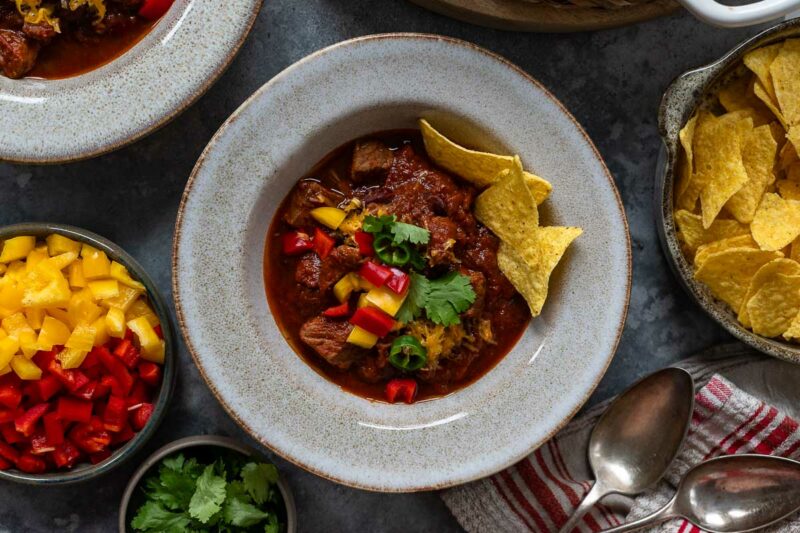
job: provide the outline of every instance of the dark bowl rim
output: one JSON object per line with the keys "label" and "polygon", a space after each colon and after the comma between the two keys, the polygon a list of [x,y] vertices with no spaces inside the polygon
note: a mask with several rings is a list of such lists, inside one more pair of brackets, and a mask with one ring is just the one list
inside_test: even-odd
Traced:
{"label": "dark bowl rim", "polygon": [[[196,435],[179,439],[168,443],[153,452],[137,469],[131,477],[127,484],[121,500],[118,518],[119,533],[126,533],[130,531],[127,527],[127,512],[134,492],[138,487],[143,477],[162,459],[168,455],[188,448],[204,446],[211,446],[233,450],[248,457],[254,457],[270,463],[275,464],[265,454],[250,446],[229,437],[214,435]],[[287,521],[286,533],[295,533],[297,526],[297,516],[295,500],[289,485],[279,468],[279,476],[278,485],[286,510]]]}
{"label": "dark bowl rim", "polygon": [[658,114],[659,130],[662,140],[656,171],[655,196],[654,200],[656,223],[662,249],[674,274],[687,294],[698,304],[705,313],[737,339],[765,354],[795,363],[800,363],[800,346],[755,334],[741,325],[728,305],[713,297],[706,286],[693,280],[693,270],[681,251],[673,218],[673,191],[680,150],[678,135],[679,131],[717,83],[739,66],[744,55],[753,49],[800,35],[800,19],[794,19],[777,24],[743,41],[712,63],[687,71],[673,80],[663,95]]}
{"label": "dark bowl rim", "polygon": [[107,239],[88,230],[64,224],[43,222],[29,222],[0,227],[0,241],[14,236],[29,235],[40,237],[55,233],[90,244],[106,252],[111,259],[119,261],[130,270],[133,276],[145,285],[148,297],[161,322],[163,335],[165,342],[165,361],[163,367],[163,378],[151,418],[143,429],[136,434],[134,438],[118,449],[106,460],[96,465],[84,465],[76,470],[43,474],[29,474],[14,470],[0,471],[0,479],[36,486],[60,486],[92,480],[109,472],[125,463],[143,447],[152,437],[166,414],[175,384],[177,371],[177,348],[174,325],[171,314],[157,287],[141,265],[118,245]]}

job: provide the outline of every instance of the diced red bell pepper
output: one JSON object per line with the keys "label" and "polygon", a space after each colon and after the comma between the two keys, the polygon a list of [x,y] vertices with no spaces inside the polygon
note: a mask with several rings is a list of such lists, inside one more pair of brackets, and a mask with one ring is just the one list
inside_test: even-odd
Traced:
{"label": "diced red bell pepper", "polygon": [[49,368],[51,362],[55,360],[58,353],[59,353],[63,350],[63,346],[54,346],[52,350],[48,351],[39,351],[34,355],[32,359],[35,364],[40,368],[45,369]]}
{"label": "diced red bell pepper", "polygon": [[373,285],[379,287],[383,285],[392,277],[393,273],[389,268],[371,261],[366,261],[361,267],[358,273],[359,275]]}
{"label": "diced red bell pepper", "polygon": [[358,246],[360,254],[364,256],[371,257],[375,255],[375,252],[373,246],[374,237],[372,234],[359,230],[354,234],[354,239]]}
{"label": "diced red bell pepper", "polygon": [[399,295],[403,295],[408,289],[410,285],[410,276],[401,270],[394,268],[390,268],[393,274],[386,284],[387,288]]}
{"label": "diced red bell pepper", "polygon": [[362,307],[357,309],[353,315],[349,320],[349,322],[379,337],[384,337],[390,332],[395,325],[395,322],[393,318],[381,310],[373,307]]}
{"label": "diced red bell pepper", "polygon": [[393,379],[387,383],[386,390],[386,397],[388,402],[393,403],[400,400],[408,404],[413,403],[416,396],[418,387],[417,382],[413,379],[404,378],[402,379]]}
{"label": "diced red bell pepper", "polygon": [[48,374],[33,383],[38,388],[38,395],[41,401],[47,401],[62,389],[62,383],[53,375]]}
{"label": "diced red bell pepper", "polygon": [[4,459],[0,458],[0,470],[7,470],[11,468],[12,464]]}
{"label": "diced red bell pepper", "polygon": [[94,399],[99,399],[104,397],[113,392],[118,395],[122,394],[121,388],[113,377],[114,376],[106,375],[101,377],[94,395]]}
{"label": "diced red bell pepper", "polygon": [[139,364],[138,369],[140,379],[149,385],[156,386],[161,382],[161,370],[160,366],[152,362],[144,361]]}
{"label": "diced red bell pepper", "polygon": [[75,464],[80,457],[81,453],[77,446],[69,440],[64,440],[61,444],[57,446],[51,455],[53,461],[58,468],[70,468],[75,465]]}
{"label": "diced red bell pepper", "polygon": [[317,227],[315,228],[313,242],[315,251],[321,259],[326,259],[332,251],[335,245],[335,239],[323,230]]}
{"label": "diced red bell pepper", "polygon": [[284,234],[282,238],[282,251],[284,255],[299,255],[314,249],[314,245],[312,239],[308,234],[297,231],[291,231]]}
{"label": "diced red bell pepper", "polygon": [[153,329],[159,339],[163,340],[164,338],[162,328],[160,324],[154,326]]}
{"label": "diced red bell pepper", "polygon": [[91,401],[82,400],[65,396],[61,396],[58,400],[57,412],[60,418],[65,421],[88,422],[91,420],[92,416],[93,405]]}
{"label": "diced red bell pepper", "polygon": [[44,432],[40,433],[37,433],[32,436],[30,441],[31,447],[30,453],[34,455],[43,455],[50,452],[54,451],[55,447],[48,442],[47,437]]}
{"label": "diced red bell pepper", "polygon": [[11,384],[0,386],[0,404],[12,409],[17,407],[20,403],[22,399],[22,392],[19,386]]}
{"label": "diced red bell pepper", "polygon": [[27,437],[31,436],[39,419],[48,411],[50,407],[48,403],[41,403],[29,409],[14,420],[16,430],[23,435]]}
{"label": "diced red bell pepper", "polygon": [[14,447],[9,444],[0,441],[0,457],[1,457],[15,464],[19,458],[20,454]]}
{"label": "diced red bell pepper", "polygon": [[75,392],[87,384],[90,380],[84,373],[77,369],[70,369],[66,370],[62,369],[60,362],[54,360],[49,365],[48,370],[52,375],[56,377],[67,390],[71,392]]}
{"label": "diced red bell pepper", "polygon": [[131,416],[131,425],[136,431],[140,431],[145,427],[151,416],[154,410],[154,406],[149,403],[145,403],[135,410]]}
{"label": "diced red bell pepper", "polygon": [[84,360],[80,366],[82,370],[87,371],[101,367],[101,363],[95,352],[89,352],[84,359]]}
{"label": "diced red bell pepper", "polygon": [[80,389],[72,393],[72,395],[80,399],[87,400],[91,400],[95,399],[95,393],[98,387],[98,381],[92,380]]}
{"label": "diced red bell pepper", "polygon": [[45,400],[43,400],[40,395],[38,385],[37,387],[38,380],[30,381],[25,384],[22,389],[22,396],[25,402],[29,405],[33,403],[40,403]]}
{"label": "diced red bell pepper", "polygon": [[112,445],[117,446],[125,443],[131,440],[136,434],[132,429],[129,424],[126,424],[120,432],[112,434]]}
{"label": "diced red bell pepper", "polygon": [[15,409],[0,409],[0,424],[10,423],[9,422],[13,423],[16,419],[24,414],[24,409],[19,407]]}
{"label": "diced red bell pepper", "polygon": [[138,14],[142,17],[149,20],[156,20],[162,17],[169,10],[172,5],[174,0],[145,0],[139,10]]}
{"label": "diced red bell pepper", "polygon": [[132,369],[136,367],[140,359],[140,352],[129,339],[123,339],[116,347],[113,353],[124,363],[127,368]]}
{"label": "diced red bell pepper", "polygon": [[151,398],[151,393],[148,386],[142,381],[137,381],[131,390],[129,395],[126,399],[129,411],[132,406],[144,403],[150,402]]}
{"label": "diced red bell pepper", "polygon": [[110,457],[112,453],[109,449],[104,451],[89,455],[90,462],[94,465],[98,464],[104,461]]}
{"label": "diced red bell pepper", "polygon": [[25,473],[36,474],[44,473],[46,469],[46,464],[44,460],[29,453],[22,454],[16,464],[17,468]]}
{"label": "diced red bell pepper", "polygon": [[334,318],[339,318],[348,316],[350,312],[350,308],[349,301],[345,301],[339,305],[331,307],[323,311],[322,314],[327,317]]}
{"label": "diced red bell pepper", "polygon": [[55,446],[61,444],[64,440],[64,426],[58,412],[52,412],[45,415],[43,419],[45,434],[46,435],[48,444]]}
{"label": "diced red bell pepper", "polygon": [[133,385],[134,379],[128,371],[124,364],[114,356],[104,347],[97,347],[93,349],[95,350],[103,365],[114,378],[119,386],[122,393],[117,395],[121,396],[126,396]]}
{"label": "diced red bell pepper", "polygon": [[102,420],[93,418],[91,422],[78,424],[73,427],[69,434],[69,439],[80,449],[88,454],[97,453],[105,450],[111,443],[111,434],[103,428]]}
{"label": "diced red bell pepper", "polygon": [[19,433],[15,429],[13,422],[8,423],[0,424],[0,435],[2,435],[3,440],[8,444],[14,444],[23,441],[24,437]]}
{"label": "diced red bell pepper", "polygon": [[126,400],[123,398],[115,396],[111,396],[106,405],[103,416],[104,428],[111,432],[118,433],[127,425],[128,407]]}

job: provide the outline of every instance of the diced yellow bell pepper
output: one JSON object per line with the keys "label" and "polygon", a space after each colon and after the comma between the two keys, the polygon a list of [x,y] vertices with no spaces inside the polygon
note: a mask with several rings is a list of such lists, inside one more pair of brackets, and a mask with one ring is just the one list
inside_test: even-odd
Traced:
{"label": "diced yellow bell pepper", "polygon": [[44,319],[37,341],[42,350],[51,350],[56,345],[65,345],[71,334],[69,327],[61,321],[53,317],[48,315]]}
{"label": "diced yellow bell pepper", "polygon": [[24,313],[28,323],[33,329],[38,331],[42,327],[43,321],[45,314],[45,310],[42,308],[29,308],[24,311]]}
{"label": "diced yellow bell pepper", "polygon": [[23,286],[15,282],[7,283],[0,291],[0,308],[4,309],[9,314],[13,313],[22,309],[22,300],[24,296],[24,290]]}
{"label": "diced yellow bell pepper", "polygon": [[26,263],[26,272],[32,272],[38,264],[50,257],[45,246],[42,248],[36,248],[29,253],[26,258],[25,265]]}
{"label": "diced yellow bell pepper", "polygon": [[369,291],[370,291],[376,288],[373,284],[364,278],[355,274],[354,274],[358,279],[358,286],[360,290]]}
{"label": "diced yellow bell pepper", "polygon": [[0,327],[0,339],[7,337],[8,335],[2,327]]}
{"label": "diced yellow bell pepper", "polygon": [[311,216],[321,224],[326,226],[331,229],[335,230],[339,227],[346,217],[347,215],[344,210],[334,207],[319,207],[310,211]]}
{"label": "diced yellow bell pepper", "polygon": [[77,260],[68,266],[68,275],[69,283],[72,288],[85,288],[87,283],[83,274],[83,267],[82,260]]}
{"label": "diced yellow bell pepper", "polygon": [[12,370],[10,366],[11,365],[7,365],[1,369],[0,370],[0,376],[7,374],[13,371]]}
{"label": "diced yellow bell pepper", "polygon": [[125,314],[121,309],[112,307],[108,311],[107,315],[105,317],[108,333],[111,336],[117,338],[123,338],[126,330]]}
{"label": "diced yellow bell pepper", "polygon": [[87,325],[80,324],[75,327],[66,343],[63,345],[67,348],[71,348],[79,351],[83,351],[87,352],[91,350],[94,345],[96,334],[95,329]]}
{"label": "diced yellow bell pepper", "polygon": [[88,282],[87,285],[92,294],[93,298],[96,300],[103,300],[117,297],[119,294],[119,282],[114,279],[107,279],[109,280],[92,281]]}
{"label": "diced yellow bell pepper", "polygon": [[3,244],[2,253],[0,253],[0,263],[7,263],[24,258],[35,248],[36,238],[32,236],[20,236],[5,240]]}
{"label": "diced yellow bell pepper", "polygon": [[102,313],[102,308],[94,303],[93,297],[89,289],[84,289],[79,292],[73,293],[68,305],[68,314],[70,318],[69,323],[73,328],[81,324],[88,325],[95,321]]}
{"label": "diced yellow bell pepper", "polygon": [[66,348],[58,353],[56,357],[60,362],[63,369],[74,369],[80,367],[88,354],[88,351],[85,351],[74,348]]}
{"label": "diced yellow bell pepper", "polygon": [[361,294],[360,294],[358,299],[357,306],[359,308],[365,307],[371,304],[367,301],[367,293],[363,293]]}
{"label": "diced yellow bell pepper", "polygon": [[7,266],[4,264],[0,263],[0,275],[5,274],[6,270],[7,270]]}
{"label": "diced yellow bell pepper", "polygon": [[42,268],[47,268],[53,271],[61,271],[69,267],[72,263],[76,261],[78,256],[75,252],[67,252],[51,257],[40,265],[36,265]]}
{"label": "diced yellow bell pepper", "polygon": [[404,302],[407,294],[399,295],[390,290],[385,287],[379,287],[371,290],[367,293],[366,298],[368,302],[391,316],[395,316]]}
{"label": "diced yellow bell pepper", "polygon": [[153,328],[159,324],[159,319],[155,313],[144,299],[140,298],[133,303],[130,308],[125,314],[125,318],[126,322],[141,317],[145,317]]}
{"label": "diced yellow bell pepper", "polygon": [[32,331],[27,330],[20,333],[19,337],[20,349],[25,357],[30,358],[32,357],[41,349],[37,341],[37,335]]}
{"label": "diced yellow bell pepper", "polygon": [[143,316],[127,322],[127,327],[131,329],[138,339],[140,345],[142,358],[157,363],[164,363],[164,343],[158,336],[150,323],[145,316]]}
{"label": "diced yellow bell pepper", "polygon": [[24,295],[22,301],[22,305],[28,307],[56,307],[66,305],[70,300],[72,293],[70,289],[69,284],[61,272],[53,271],[49,269],[38,268],[26,276],[24,282]]}
{"label": "diced yellow bell pepper", "polygon": [[25,380],[37,380],[41,378],[42,372],[32,361],[23,356],[18,355],[13,357],[10,363],[11,367],[20,379]]}
{"label": "diced yellow bell pepper", "polygon": [[110,336],[108,330],[105,316],[102,316],[93,322],[91,326],[96,332],[94,343],[95,347],[103,345],[110,341]]}
{"label": "diced yellow bell pepper", "polygon": [[69,314],[66,310],[59,308],[45,308],[47,314],[65,324],[71,324],[71,319]]}
{"label": "diced yellow bell pepper", "polygon": [[8,336],[0,340],[0,367],[7,366],[19,350],[19,343],[17,338]]}
{"label": "diced yellow bell pepper", "polygon": [[19,339],[21,333],[26,331],[33,332],[33,330],[28,323],[24,313],[18,312],[10,316],[3,319],[0,323],[9,336],[15,337]]}
{"label": "diced yellow bell pepper", "polygon": [[144,285],[138,281],[134,280],[130,275],[126,267],[116,261],[112,261],[110,268],[110,277],[129,287],[142,291],[146,290]]}
{"label": "diced yellow bell pepper", "polygon": [[360,289],[359,282],[359,277],[354,273],[349,273],[344,276],[334,285],[333,290],[335,297],[341,302],[347,300],[352,292]]}
{"label": "diced yellow bell pepper", "polygon": [[83,271],[85,279],[89,280],[109,277],[110,271],[110,262],[105,252],[97,249],[87,244],[83,244],[81,252],[81,256],[83,259]]}
{"label": "diced yellow bell pepper", "polygon": [[15,261],[7,265],[7,269],[4,277],[15,280],[20,280],[25,272],[25,263],[22,261]]}
{"label": "diced yellow bell pepper", "polygon": [[142,292],[124,285],[119,287],[120,293],[117,297],[102,301],[101,304],[106,307],[111,308],[117,308],[126,313],[137,300]]}
{"label": "diced yellow bell pepper", "polygon": [[78,242],[64,236],[57,234],[51,234],[46,239],[48,251],[50,256],[53,256],[67,252],[71,252],[77,254],[81,251],[81,243]]}
{"label": "diced yellow bell pepper", "polygon": [[377,343],[378,337],[375,335],[355,325],[345,342],[368,349],[373,347]]}

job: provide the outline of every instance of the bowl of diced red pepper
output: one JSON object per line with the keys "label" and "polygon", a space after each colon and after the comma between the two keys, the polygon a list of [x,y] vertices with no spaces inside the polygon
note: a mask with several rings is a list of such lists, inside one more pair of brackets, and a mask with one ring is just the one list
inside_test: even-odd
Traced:
{"label": "bowl of diced red pepper", "polygon": [[138,451],[153,434],[164,415],[175,382],[174,334],[169,312],[152,281],[134,259],[115,244],[87,231],[63,225],[39,223],[0,227],[0,478],[32,484],[62,484],[92,479],[115,468]]}

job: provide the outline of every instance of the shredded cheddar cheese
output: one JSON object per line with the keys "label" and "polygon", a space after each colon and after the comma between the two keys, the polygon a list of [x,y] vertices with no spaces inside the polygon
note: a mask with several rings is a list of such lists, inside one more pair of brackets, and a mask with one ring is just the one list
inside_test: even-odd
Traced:
{"label": "shredded cheddar cheese", "polygon": [[[50,25],[56,32],[60,33],[60,22],[58,17],[53,16],[56,7],[52,4],[42,5],[42,0],[15,0],[16,6],[19,13],[23,16],[26,23],[37,25],[42,24]],[[97,22],[105,18],[106,10],[105,0],[68,0],[66,5],[71,11],[75,11],[83,6],[87,6],[94,10],[97,15]]]}
{"label": "shredded cheddar cheese", "polygon": [[435,369],[438,365],[439,360],[443,358],[447,359],[455,354],[455,349],[462,346],[470,350],[474,345],[474,337],[467,335],[462,323],[446,327],[439,324],[435,324],[429,320],[416,320],[408,324],[409,334],[417,338],[427,351],[428,361],[426,368]]}

